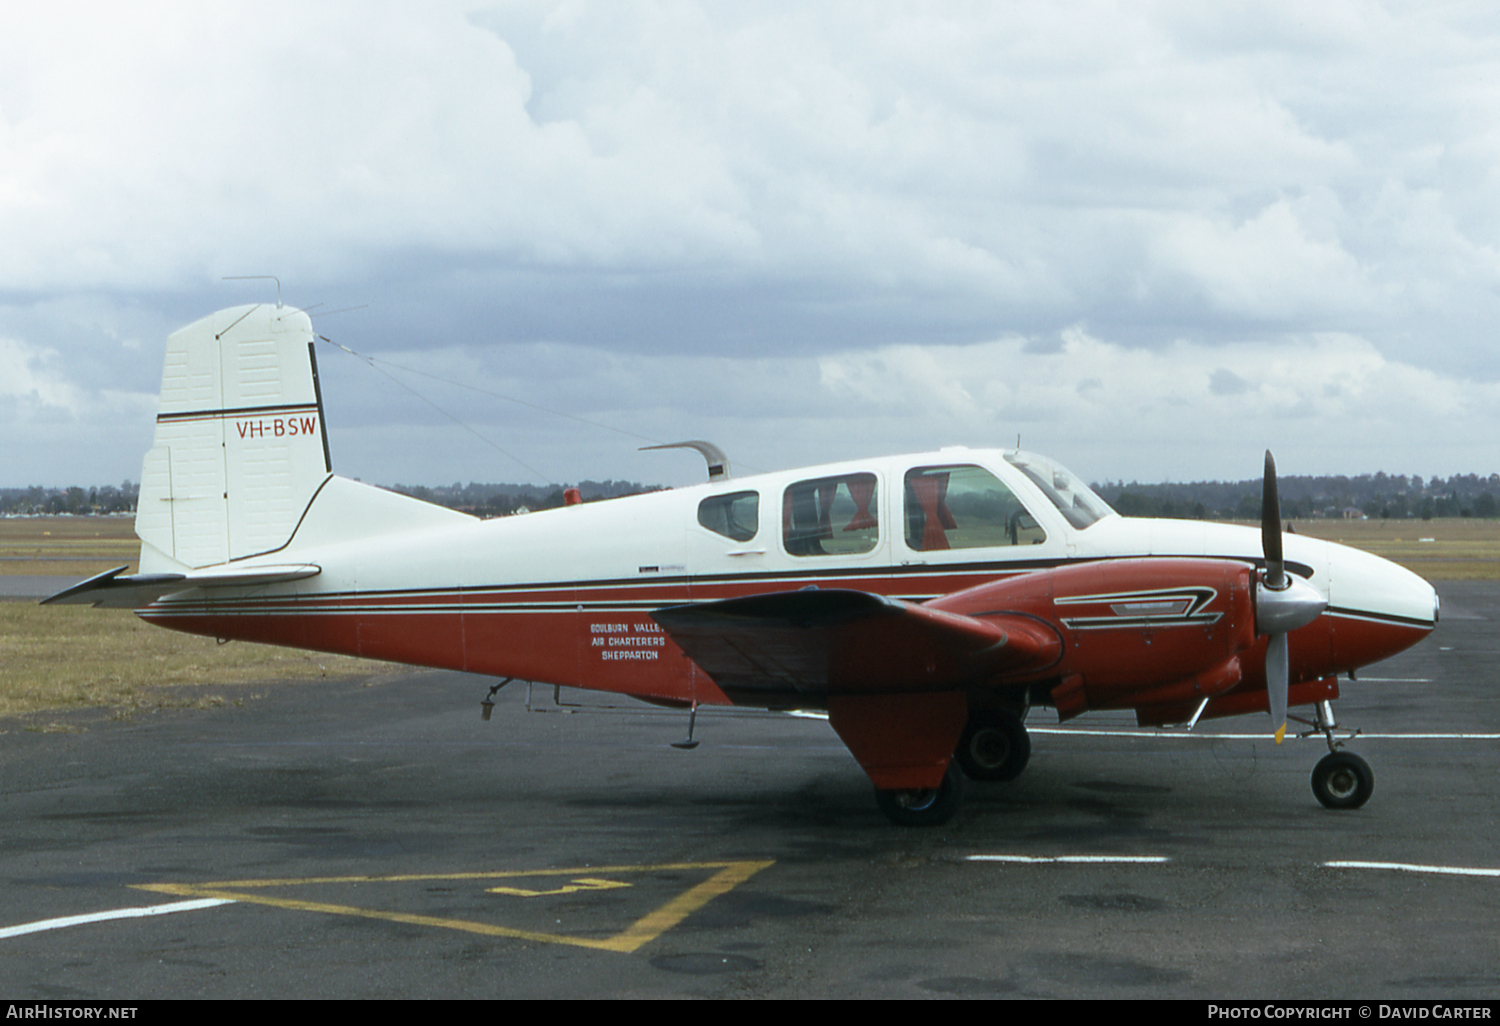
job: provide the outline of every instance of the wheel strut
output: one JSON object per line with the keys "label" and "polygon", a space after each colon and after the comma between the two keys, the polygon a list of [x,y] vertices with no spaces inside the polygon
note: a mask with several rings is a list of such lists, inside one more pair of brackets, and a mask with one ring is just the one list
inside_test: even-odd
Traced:
{"label": "wheel strut", "polygon": [[[1300,736],[1309,737],[1316,733],[1323,733],[1330,751],[1315,765],[1311,778],[1312,790],[1319,803],[1330,809],[1354,809],[1363,806],[1371,797],[1374,787],[1374,774],[1367,762],[1353,752],[1342,751],[1343,741],[1335,738],[1335,732],[1338,728],[1331,701],[1323,700],[1316,703],[1312,730]],[[1348,737],[1357,736],[1359,730],[1348,732]]]}
{"label": "wheel strut", "polygon": [[[1298,716],[1288,716],[1312,728],[1297,735],[1303,738],[1311,737],[1317,734],[1322,734],[1327,742],[1330,753],[1336,752],[1344,746],[1344,740],[1335,738],[1335,732],[1339,730],[1331,700],[1323,699],[1315,704],[1314,720],[1308,720]],[[1346,730],[1346,741],[1360,734],[1358,729]]]}

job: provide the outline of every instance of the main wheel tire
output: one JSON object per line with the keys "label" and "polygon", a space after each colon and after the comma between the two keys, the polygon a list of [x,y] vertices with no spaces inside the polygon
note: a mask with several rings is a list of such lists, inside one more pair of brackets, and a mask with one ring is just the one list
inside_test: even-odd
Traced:
{"label": "main wheel tire", "polygon": [[881,811],[895,824],[905,826],[934,826],[949,822],[962,803],[963,777],[951,762],[940,786],[933,789],[875,790],[876,802]]}
{"label": "main wheel tire", "polygon": [[1311,784],[1315,797],[1323,806],[1333,809],[1352,809],[1361,807],[1370,799],[1374,788],[1374,774],[1367,762],[1354,753],[1341,751],[1329,754],[1317,763],[1312,773]]}
{"label": "main wheel tire", "polygon": [[983,710],[972,713],[954,756],[964,773],[972,779],[982,781],[1009,781],[1018,777],[1027,765],[1031,751],[1029,735],[1019,717],[1008,711]]}

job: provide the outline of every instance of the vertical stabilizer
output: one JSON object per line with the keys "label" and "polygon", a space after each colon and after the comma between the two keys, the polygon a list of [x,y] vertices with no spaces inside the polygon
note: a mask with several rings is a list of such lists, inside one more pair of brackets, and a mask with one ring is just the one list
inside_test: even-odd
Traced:
{"label": "vertical stabilizer", "polygon": [[177,330],[168,339],[154,443],[143,464],[136,531],[143,542],[141,572],[208,566],[276,550],[286,545],[312,498],[331,473],[309,316],[298,309],[253,304],[224,310]]}

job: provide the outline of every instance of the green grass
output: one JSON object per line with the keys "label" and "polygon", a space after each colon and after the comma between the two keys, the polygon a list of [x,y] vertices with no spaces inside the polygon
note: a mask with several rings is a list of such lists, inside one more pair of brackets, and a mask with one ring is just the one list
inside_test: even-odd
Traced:
{"label": "green grass", "polygon": [[1320,520],[1295,521],[1295,530],[1313,537],[1334,541],[1376,554],[1408,568],[1429,580],[1500,580],[1500,519],[1442,518],[1429,521],[1415,520],[1364,521]]}
{"label": "green grass", "polygon": [[133,517],[62,517],[0,518],[0,574],[77,576],[88,577],[124,564],[135,570],[140,546],[133,529]]}
{"label": "green grass", "polygon": [[46,710],[105,708],[124,718],[144,709],[222,704],[226,699],[211,688],[274,682],[308,682],[320,679],[389,672],[392,664],[242,642],[220,645],[214,640],[150,626],[128,611],[99,609],[83,606],[40,606],[27,602],[0,602],[0,718],[33,714]]}

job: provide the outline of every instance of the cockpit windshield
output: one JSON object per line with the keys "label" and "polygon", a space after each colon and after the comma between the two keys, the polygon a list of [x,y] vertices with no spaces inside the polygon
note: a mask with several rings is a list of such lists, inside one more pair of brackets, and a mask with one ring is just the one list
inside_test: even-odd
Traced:
{"label": "cockpit windshield", "polygon": [[1083,529],[1114,513],[1111,507],[1085,484],[1059,463],[1029,452],[1012,451],[1004,453],[1005,460],[1026,475],[1058,509],[1073,527]]}

